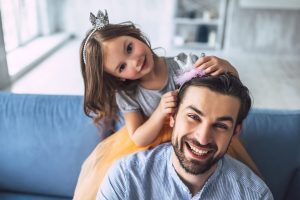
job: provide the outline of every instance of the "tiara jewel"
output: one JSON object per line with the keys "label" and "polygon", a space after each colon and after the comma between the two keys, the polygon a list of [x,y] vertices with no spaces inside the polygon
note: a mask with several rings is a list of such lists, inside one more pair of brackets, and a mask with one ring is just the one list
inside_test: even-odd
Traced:
{"label": "tiara jewel", "polygon": [[[201,77],[205,75],[205,71],[201,69],[195,68],[193,65],[193,61],[192,56],[195,56],[191,54],[188,55],[186,55],[186,57],[185,61],[180,60],[178,57],[175,57],[174,59],[178,64],[180,68],[177,72],[177,74],[174,79],[176,84],[177,84],[181,87],[184,83],[196,77]],[[203,57],[206,55],[203,53],[202,52],[201,57]]]}
{"label": "tiara jewel", "polygon": [[99,10],[96,17],[93,13],[90,13],[90,22],[91,22],[93,26],[93,30],[92,31],[88,36],[84,44],[83,51],[83,59],[85,65],[86,63],[86,46],[88,41],[92,35],[96,30],[99,30],[108,25],[109,23],[108,15],[106,9],[104,14],[101,10]]}
{"label": "tiara jewel", "polygon": [[109,21],[107,12],[106,9],[104,14],[100,9],[97,14],[97,16],[96,16],[92,13],[90,13],[90,21],[94,27],[94,29],[100,29],[109,24]]}

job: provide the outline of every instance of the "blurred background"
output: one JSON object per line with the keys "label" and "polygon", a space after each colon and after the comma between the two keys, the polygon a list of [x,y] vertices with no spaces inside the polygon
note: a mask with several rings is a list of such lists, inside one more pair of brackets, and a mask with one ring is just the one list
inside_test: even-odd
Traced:
{"label": "blurred background", "polygon": [[157,53],[162,56],[174,56],[181,52],[192,52],[199,55],[203,52],[207,55],[215,55],[228,60],[239,72],[241,80],[249,87],[254,101],[254,107],[282,109],[300,109],[300,1],[294,0],[136,0],[0,0],[0,90],[17,93],[83,95],[83,82],[81,76],[79,61],[79,46],[86,33],[91,27],[89,20],[89,12],[97,13],[98,9],[107,9],[111,23],[118,23],[126,21],[132,21],[147,35],[151,42],[153,47],[161,47]]}

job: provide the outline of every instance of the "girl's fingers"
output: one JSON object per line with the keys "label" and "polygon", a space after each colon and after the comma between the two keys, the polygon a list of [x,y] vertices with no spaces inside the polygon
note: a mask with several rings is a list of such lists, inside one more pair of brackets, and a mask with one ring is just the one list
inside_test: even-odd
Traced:
{"label": "girl's fingers", "polygon": [[167,108],[166,107],[165,112],[171,114],[175,113],[175,108]]}
{"label": "girl's fingers", "polygon": [[211,66],[207,68],[204,70],[205,74],[211,74],[218,70],[218,66],[213,66],[215,65]]}
{"label": "girl's fingers", "polygon": [[229,72],[237,76],[238,78],[238,73],[232,65],[227,61],[214,56],[206,56],[200,58],[195,62],[194,66],[197,68],[204,70],[205,74],[208,74],[214,76],[219,75],[224,73]]}
{"label": "girl's fingers", "polygon": [[175,102],[177,98],[178,97],[172,96],[168,96],[170,97],[165,97],[163,98],[163,102],[167,103],[168,102]]}
{"label": "girl's fingers", "polygon": [[226,73],[224,72],[226,71],[222,69],[218,69],[220,70],[217,70],[210,74],[212,76],[216,76],[222,74]]}
{"label": "girl's fingers", "polygon": [[175,91],[171,91],[166,93],[161,97],[163,98],[176,97],[178,93],[178,91],[177,90],[173,90]]}
{"label": "girl's fingers", "polygon": [[174,113],[176,108],[176,104],[175,103],[173,104],[164,105],[163,111],[164,113],[173,114]]}
{"label": "girl's fingers", "polygon": [[167,102],[172,101],[176,101],[178,92],[177,91],[175,92],[169,93],[165,95],[162,97],[163,101]]}
{"label": "girl's fingers", "polygon": [[209,61],[210,61],[211,57],[210,59],[210,56],[204,56],[206,57],[202,57],[198,58],[198,59],[194,64],[195,67],[201,66],[203,64]]}
{"label": "girl's fingers", "polygon": [[213,61],[211,60],[207,62],[206,62],[201,65],[195,68],[198,68],[204,70],[212,66],[215,66],[217,64]]}
{"label": "girl's fingers", "polygon": [[176,102],[168,102],[164,104],[164,107],[167,108],[172,108],[176,107]]}

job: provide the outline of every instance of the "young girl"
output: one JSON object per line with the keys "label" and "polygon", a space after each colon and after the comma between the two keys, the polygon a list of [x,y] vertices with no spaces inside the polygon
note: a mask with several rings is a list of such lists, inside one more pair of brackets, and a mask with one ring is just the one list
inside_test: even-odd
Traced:
{"label": "young girl", "polygon": [[[88,34],[81,44],[80,55],[82,73],[85,87],[84,100],[84,110],[87,115],[93,118],[96,123],[104,118],[112,119],[116,119],[119,110],[122,112],[125,120],[125,126],[117,132],[100,143],[86,160],[82,168],[80,176],[75,190],[74,199],[95,199],[97,191],[104,175],[112,162],[125,155],[141,150],[145,150],[170,140],[171,129],[164,125],[168,118],[174,111],[176,107],[176,99],[177,93],[174,78],[176,71],[179,70],[179,65],[171,58],[160,57],[152,51],[149,41],[133,23],[109,24],[107,13],[102,13],[100,10],[96,18],[92,13],[90,19],[94,27]],[[203,70],[206,74],[217,75],[228,71],[238,76],[237,71],[226,61],[213,56],[200,57],[193,65]],[[230,154],[245,163],[253,169],[256,169],[253,162],[239,141],[235,141],[232,149],[239,155]]]}

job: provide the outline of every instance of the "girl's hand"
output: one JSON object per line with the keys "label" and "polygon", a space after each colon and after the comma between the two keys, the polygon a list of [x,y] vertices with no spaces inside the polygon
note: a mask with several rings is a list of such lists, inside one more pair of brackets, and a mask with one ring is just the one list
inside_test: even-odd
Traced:
{"label": "girl's hand", "polygon": [[176,89],[175,91],[171,91],[166,93],[163,95],[162,96],[158,107],[160,111],[160,113],[164,115],[164,117],[168,117],[169,115],[174,113],[177,105],[176,104],[177,96],[178,92]]}
{"label": "girl's hand", "polygon": [[239,77],[237,70],[227,61],[222,59],[215,56],[203,56],[205,57],[201,57],[194,63],[194,67],[204,70],[205,74],[209,74],[213,76],[219,75],[224,73],[229,72],[234,75],[234,76]]}

